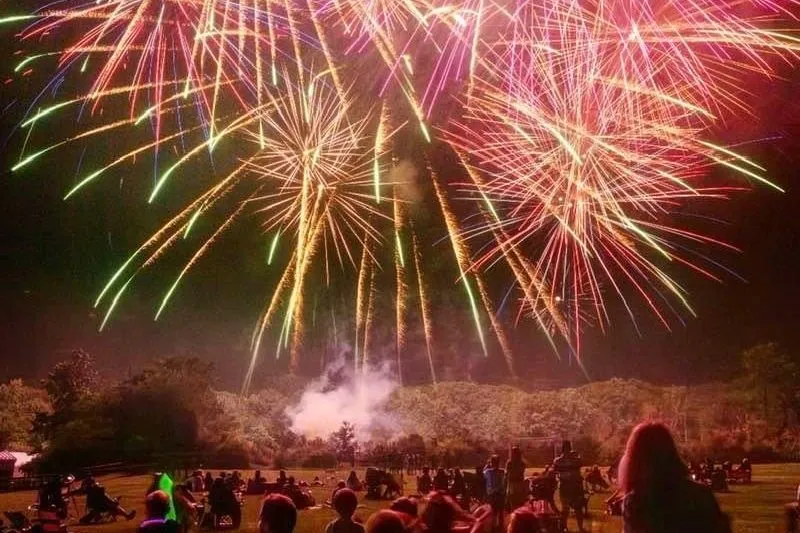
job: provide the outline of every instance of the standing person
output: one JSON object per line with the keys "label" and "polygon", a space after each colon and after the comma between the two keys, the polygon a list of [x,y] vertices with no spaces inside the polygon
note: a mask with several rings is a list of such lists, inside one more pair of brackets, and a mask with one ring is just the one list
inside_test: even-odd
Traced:
{"label": "standing person", "polygon": [[325,533],[364,533],[364,527],[352,519],[358,505],[358,501],[356,493],[346,487],[337,491],[332,500],[332,506],[340,516],[335,520],[330,522],[325,529]]}
{"label": "standing person", "polygon": [[259,533],[293,533],[297,520],[297,510],[291,499],[281,494],[274,493],[269,495],[264,499],[259,516],[259,520],[258,529]]}
{"label": "standing person", "polygon": [[507,485],[507,494],[506,509],[510,512],[522,506],[527,500],[529,492],[525,477],[526,464],[523,460],[521,451],[519,446],[514,445],[511,450],[510,458],[506,465]]}
{"label": "standing person", "polygon": [[206,471],[205,475],[203,479],[203,488],[204,492],[210,492],[214,482],[214,480],[213,476],[210,471]]}
{"label": "standing person", "polygon": [[483,472],[485,483],[487,499],[492,511],[492,528],[501,531],[504,529],[504,521],[506,486],[506,473],[500,467],[500,460],[497,455],[493,455],[490,460],[489,465]]}
{"label": "standing person", "polygon": [[583,523],[584,519],[583,510],[585,505],[584,496],[583,479],[581,473],[581,456],[573,451],[571,442],[565,439],[562,443],[562,453],[554,460],[553,469],[559,480],[559,498],[561,502],[561,513],[565,526],[569,515],[570,509],[574,510],[579,531],[584,532]]}
{"label": "standing person", "polygon": [[728,517],[722,513],[712,492],[691,480],[686,466],[681,459],[669,430],[663,424],[651,423],[642,423],[634,429],[628,441],[625,453],[620,465],[620,489],[624,495],[622,504],[624,533],[732,533]]}
{"label": "standing person", "polygon": [[800,519],[800,485],[799,485],[796,492],[796,497],[794,501],[785,506],[786,532],[789,533],[800,533],[800,529],[799,525]]}

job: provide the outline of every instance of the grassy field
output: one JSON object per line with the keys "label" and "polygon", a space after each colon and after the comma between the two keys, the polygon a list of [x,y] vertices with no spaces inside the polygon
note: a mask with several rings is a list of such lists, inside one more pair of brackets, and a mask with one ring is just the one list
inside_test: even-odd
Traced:
{"label": "grassy field", "polygon": [[[721,506],[732,517],[735,533],[770,533],[783,531],[783,505],[794,497],[797,485],[800,481],[800,464],[783,465],[755,466],[753,474],[754,484],[747,486],[733,486],[730,492],[718,495]],[[127,508],[135,508],[139,516],[132,522],[121,521],[101,526],[72,526],[69,530],[80,532],[112,533],[133,531],[143,513],[143,497],[150,480],[149,476],[109,476],[100,479],[112,496],[122,496],[122,504]],[[322,533],[327,522],[334,518],[334,512],[325,506],[300,512],[296,533]],[[591,532],[604,533],[618,533],[621,529],[619,519],[605,516],[603,509],[604,495],[597,495],[591,499],[592,519],[587,525]],[[0,494],[0,511],[13,510],[23,510],[35,500],[35,494],[31,492]],[[247,496],[245,505],[242,531],[255,532],[259,507],[259,497]],[[364,501],[356,514],[364,521],[378,508],[385,506],[385,502]],[[317,474],[322,480],[333,474],[310,470],[306,471],[289,471],[289,475],[310,481]],[[312,489],[319,505],[328,498],[331,490],[331,482],[326,480],[326,487]],[[82,511],[84,503],[81,498],[76,498],[77,507]],[[265,472],[269,479],[276,477],[276,472]],[[411,480],[406,478],[406,487],[413,490]],[[570,530],[577,530],[574,521],[570,519]],[[335,477],[343,478],[347,472],[338,472]]]}

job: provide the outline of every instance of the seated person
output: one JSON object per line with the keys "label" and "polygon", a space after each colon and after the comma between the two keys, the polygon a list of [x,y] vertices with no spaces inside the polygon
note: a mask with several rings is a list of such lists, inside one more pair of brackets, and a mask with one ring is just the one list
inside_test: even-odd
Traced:
{"label": "seated person", "polygon": [[175,508],[175,516],[179,526],[180,531],[188,532],[197,521],[199,517],[198,503],[187,484],[182,485],[174,485],[172,492],[172,502]]}
{"label": "seated person", "polygon": [[219,477],[214,483],[209,494],[209,502],[211,513],[217,517],[230,516],[234,529],[238,528],[241,522],[241,507],[232,488]]}
{"label": "seated person", "polygon": [[315,476],[311,484],[313,486],[324,486],[324,482],[322,481],[321,480],[319,476]]}
{"label": "seated person", "polygon": [[346,487],[353,491],[360,491],[363,489],[363,485],[356,474],[355,470],[352,470],[349,475],[346,481]]}
{"label": "seated person", "polygon": [[326,525],[325,533],[364,533],[364,527],[352,519],[358,505],[358,501],[356,493],[349,489],[345,488],[338,491],[333,498],[332,505],[340,517]]}
{"label": "seated person", "polygon": [[121,507],[118,501],[107,494],[105,488],[97,481],[92,479],[92,483],[87,483],[85,489],[87,514],[80,519],[80,524],[89,524],[99,522],[102,516],[107,513],[116,516],[124,516],[128,521],[135,517],[136,510],[127,511]]}
{"label": "seated person", "polygon": [[286,484],[288,480],[286,473],[284,470],[280,470],[278,478],[276,479],[276,483],[280,486],[282,486]]}
{"label": "seated person", "polygon": [[187,488],[192,492],[199,493],[204,491],[204,482],[201,470],[195,470],[192,475],[186,481]]}
{"label": "seated person", "polygon": [[282,493],[290,498],[297,509],[306,509],[315,505],[315,499],[309,490],[302,488],[296,484],[294,478],[290,477],[288,483],[282,488]]}
{"label": "seated person", "polygon": [[739,469],[743,471],[750,472],[752,469],[750,462],[748,458],[743,458],[740,464]]}
{"label": "seated person", "polygon": [[39,510],[46,510],[55,511],[60,518],[67,518],[67,502],[64,497],[62,490],[63,486],[63,482],[60,477],[56,477],[43,484],[39,491],[38,498]]}
{"label": "seated person", "polygon": [[455,468],[453,474],[453,481],[451,489],[451,493],[455,496],[462,496],[466,494],[466,485],[463,474],[459,468]]}
{"label": "seated person", "polygon": [[179,529],[177,521],[167,519],[170,506],[170,497],[163,491],[157,490],[150,493],[145,500],[146,512],[146,518],[138,527],[138,533],[178,533]]}
{"label": "seated person", "polygon": [[715,467],[711,473],[710,480],[711,489],[715,491],[728,491],[728,486],[727,475],[725,471],[720,467]]}
{"label": "seated person", "polygon": [[393,499],[399,497],[402,493],[402,488],[400,484],[396,479],[393,474],[386,472],[384,477],[383,482],[385,489],[382,495],[383,499]]}
{"label": "seated person", "polygon": [[595,465],[595,466],[590,469],[586,476],[585,480],[590,486],[593,492],[597,492],[600,490],[606,490],[609,486],[602,474],[599,467]]}
{"label": "seated person", "polygon": [[437,491],[447,492],[449,489],[449,477],[446,472],[444,468],[438,468],[437,472],[432,481],[433,485],[433,489]]}
{"label": "seated person", "polygon": [[430,470],[427,466],[422,468],[422,473],[417,479],[417,492],[423,496],[429,493],[433,488],[433,483],[432,479],[430,475]]}
{"label": "seated person", "polygon": [[332,503],[335,496],[338,491],[347,487],[345,481],[341,480],[339,481],[338,481],[336,486],[333,490],[330,498],[326,503],[332,506]]}
{"label": "seated person", "polygon": [[549,464],[541,474],[531,479],[530,484],[531,497],[535,501],[543,501],[548,503],[553,512],[560,513],[555,503],[555,495],[558,485],[558,481],[555,473]]}

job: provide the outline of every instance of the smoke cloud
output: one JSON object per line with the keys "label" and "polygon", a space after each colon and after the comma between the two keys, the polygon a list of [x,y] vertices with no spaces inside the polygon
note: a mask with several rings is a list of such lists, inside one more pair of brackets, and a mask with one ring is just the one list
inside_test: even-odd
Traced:
{"label": "smoke cloud", "polygon": [[322,376],[308,385],[296,405],[287,407],[285,412],[291,421],[291,430],[308,438],[326,438],[341,427],[344,421],[354,425],[357,440],[372,439],[376,434],[393,429],[394,423],[392,416],[385,411],[385,404],[393,392],[399,385],[395,380],[388,364],[361,370],[356,374],[351,364],[345,362],[343,356],[328,366]]}

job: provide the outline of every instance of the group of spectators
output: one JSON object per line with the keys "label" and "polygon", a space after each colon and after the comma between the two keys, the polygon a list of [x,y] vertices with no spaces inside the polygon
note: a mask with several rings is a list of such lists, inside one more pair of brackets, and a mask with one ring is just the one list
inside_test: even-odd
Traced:
{"label": "group of spectators", "polygon": [[[437,475],[430,479],[430,490],[417,500],[405,497],[395,500],[388,509],[376,512],[363,524],[354,518],[358,503],[357,493],[346,486],[340,487],[332,494],[331,504],[339,516],[325,528],[325,533],[539,533],[547,530],[540,511],[529,503],[524,474],[525,466],[518,448],[514,450],[504,470],[494,455],[482,471],[487,503],[470,514],[452,496],[456,481]],[[662,424],[646,423],[634,428],[619,466],[618,485],[625,533],[731,533],[730,524],[709,488],[693,481],[687,466],[681,459],[670,432]],[[565,440],[560,455],[548,470],[557,480],[563,515],[575,510],[579,528],[582,532],[584,499],[580,457]],[[293,533],[298,518],[297,507],[289,496],[273,492],[262,500],[257,533]],[[140,527],[140,533],[171,533],[178,530],[167,516],[171,496],[157,489],[147,496],[147,517]]]}

